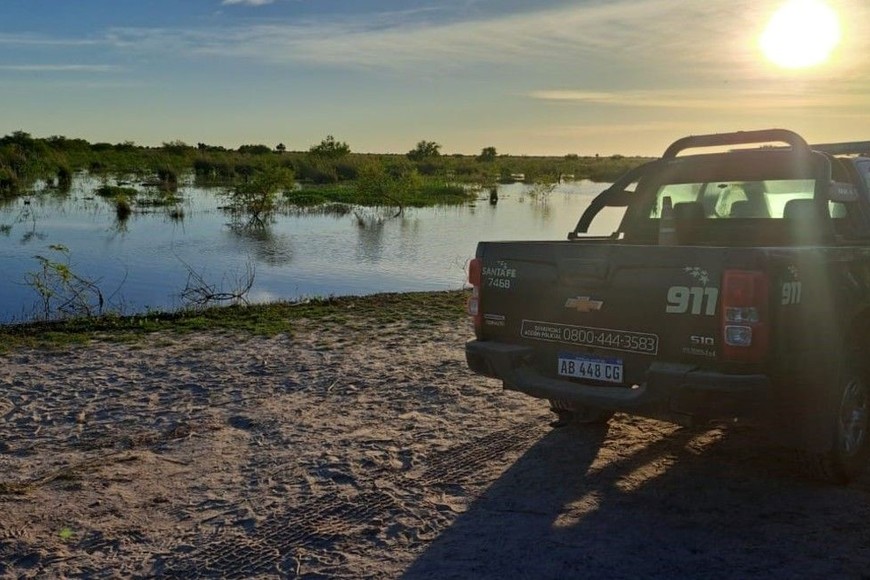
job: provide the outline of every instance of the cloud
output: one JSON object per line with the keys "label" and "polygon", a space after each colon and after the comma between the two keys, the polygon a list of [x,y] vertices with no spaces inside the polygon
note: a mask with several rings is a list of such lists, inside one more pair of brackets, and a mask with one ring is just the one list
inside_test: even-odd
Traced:
{"label": "cloud", "polygon": [[104,40],[94,39],[64,38],[59,38],[49,37],[33,34],[10,34],[0,33],[0,45],[12,45],[36,47],[60,47],[64,46],[69,47],[92,46],[106,43]]}
{"label": "cloud", "polygon": [[[243,59],[267,64],[394,72],[422,75],[497,67],[516,72],[518,81],[545,71],[561,74],[587,88],[632,84],[636,88],[696,85],[708,86],[737,78],[770,77],[760,60],[756,40],[773,5],[773,0],[711,0],[687,3],[683,0],[612,0],[605,2],[590,0],[552,7],[535,7],[524,12],[502,13],[462,20],[462,11],[423,9],[355,15],[331,14],[294,21],[274,19],[196,28],[112,28],[99,39],[71,40],[0,34],[0,44],[35,44],[100,43],[117,50],[192,59],[209,57]],[[850,2],[857,20],[870,18],[870,8],[857,0],[841,0],[845,9]],[[223,0],[223,4],[260,6],[276,0]],[[864,45],[849,48],[852,55],[865,54]],[[699,102],[688,102],[689,106],[702,107],[706,96]],[[846,72],[838,77],[844,79],[854,75]]]}
{"label": "cloud", "polygon": [[275,1],[273,0],[223,0],[221,4],[224,5],[240,5],[259,6],[271,4]]}
{"label": "cloud", "polygon": [[0,70],[4,71],[23,72],[86,72],[101,73],[116,72],[122,70],[122,67],[115,65],[72,64],[26,64],[22,65],[0,65]]}
{"label": "cloud", "polygon": [[[492,63],[524,65],[530,62],[569,65],[578,68],[596,68],[601,63],[620,60],[644,61],[676,59],[682,64],[712,62],[721,57],[722,45],[717,29],[722,21],[730,21],[737,30],[744,24],[733,15],[757,12],[751,0],[712,0],[702,3],[686,3],[682,0],[618,0],[604,3],[587,3],[467,20],[439,22],[419,11],[384,13],[342,18],[333,14],[329,18],[185,31],[161,29],[115,29],[112,39],[127,47],[180,46],[188,53],[257,59],[268,62],[379,68],[412,68],[421,64],[457,67]],[[261,3],[265,0],[228,0],[234,3]]]}
{"label": "cloud", "polygon": [[536,134],[547,137],[579,137],[623,135],[627,134],[636,135],[640,133],[673,134],[692,131],[697,125],[690,121],[651,121],[653,122],[622,123],[572,124],[537,128],[533,130]]}
{"label": "cloud", "polygon": [[831,92],[825,86],[815,90],[804,87],[800,92],[784,85],[781,89],[772,88],[754,89],[725,85],[716,89],[685,89],[602,91],[565,90],[540,90],[531,92],[528,96],[536,100],[568,102],[614,106],[645,108],[748,111],[757,110],[807,109],[851,108],[865,107],[866,99],[865,92],[860,90]]}

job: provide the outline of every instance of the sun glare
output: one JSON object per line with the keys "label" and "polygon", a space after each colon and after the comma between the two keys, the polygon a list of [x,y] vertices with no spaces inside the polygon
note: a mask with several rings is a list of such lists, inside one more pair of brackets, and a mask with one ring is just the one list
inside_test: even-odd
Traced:
{"label": "sun glare", "polygon": [[842,38],[838,14],[827,4],[821,0],[789,0],[775,12],[760,38],[760,46],[763,53],[768,60],[781,67],[791,69],[807,68],[824,63]]}

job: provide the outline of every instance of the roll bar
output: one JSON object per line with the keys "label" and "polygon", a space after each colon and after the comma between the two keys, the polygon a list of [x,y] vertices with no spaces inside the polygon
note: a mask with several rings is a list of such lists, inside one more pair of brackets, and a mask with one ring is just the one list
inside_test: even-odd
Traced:
{"label": "roll bar", "polygon": [[833,155],[861,155],[870,156],[870,141],[861,141],[857,142],[845,142],[837,143],[815,144],[810,145],[811,149]]}
{"label": "roll bar", "polygon": [[639,180],[646,173],[656,168],[661,164],[661,160],[655,160],[629,170],[608,188],[596,196],[581,216],[573,231],[568,233],[568,240],[577,239],[579,233],[587,233],[590,225],[593,220],[604,207],[624,207],[629,205],[629,198],[625,196],[627,187]]}
{"label": "roll bar", "polygon": [[731,133],[712,134],[684,137],[671,144],[666,150],[662,157],[664,159],[675,158],[678,153],[690,148],[696,148],[777,142],[787,143],[795,152],[810,153],[810,147],[802,137],[792,131],[784,129],[768,129],[753,131],[742,131]]}

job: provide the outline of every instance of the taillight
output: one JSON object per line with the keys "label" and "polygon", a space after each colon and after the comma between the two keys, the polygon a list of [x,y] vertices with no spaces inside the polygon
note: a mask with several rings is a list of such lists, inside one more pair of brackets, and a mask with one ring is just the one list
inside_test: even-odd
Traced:
{"label": "taillight", "polygon": [[482,265],[479,259],[475,258],[469,261],[468,270],[468,281],[472,288],[472,294],[467,303],[467,314],[472,317],[474,325],[475,334],[479,336],[482,325],[483,316],[481,311],[479,302],[480,298],[481,274]]}
{"label": "taillight", "polygon": [[722,353],[725,359],[740,362],[760,362],[767,353],[768,347],[768,280],[764,272],[752,271],[726,270],[724,274],[721,307],[721,319],[723,344]]}

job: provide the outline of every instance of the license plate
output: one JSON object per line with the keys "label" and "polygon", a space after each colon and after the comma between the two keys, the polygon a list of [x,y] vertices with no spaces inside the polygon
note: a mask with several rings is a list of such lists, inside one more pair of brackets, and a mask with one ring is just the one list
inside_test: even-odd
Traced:
{"label": "license plate", "polygon": [[558,375],[567,377],[587,379],[616,383],[623,383],[623,363],[622,359],[593,357],[564,353],[560,353],[558,359]]}

